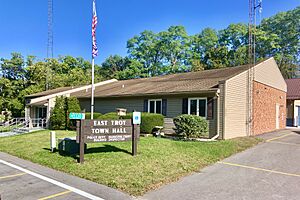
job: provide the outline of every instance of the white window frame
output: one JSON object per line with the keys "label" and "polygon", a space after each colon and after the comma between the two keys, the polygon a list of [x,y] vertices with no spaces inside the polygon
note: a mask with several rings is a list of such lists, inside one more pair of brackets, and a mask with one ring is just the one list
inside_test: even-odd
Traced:
{"label": "white window frame", "polygon": [[205,119],[207,119],[207,97],[194,97],[192,98],[188,98],[188,112],[189,116],[191,112],[190,113],[190,108],[191,100],[197,100],[197,108],[196,115],[199,116],[199,100],[205,100]]}
{"label": "white window frame", "polygon": [[158,114],[162,114],[162,99],[148,99],[148,113],[150,113],[150,101],[154,101],[155,102],[154,105],[154,110],[155,112],[153,113],[156,113],[156,103],[157,101],[161,101],[161,113]]}

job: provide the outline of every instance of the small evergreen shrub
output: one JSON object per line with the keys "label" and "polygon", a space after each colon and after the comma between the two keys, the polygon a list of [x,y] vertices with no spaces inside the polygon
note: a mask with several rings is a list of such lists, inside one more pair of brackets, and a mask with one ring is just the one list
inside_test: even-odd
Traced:
{"label": "small evergreen shrub", "polygon": [[65,98],[63,97],[56,97],[55,106],[52,111],[51,114],[50,119],[51,129],[58,130],[67,128],[66,127],[66,115],[65,102]]}
{"label": "small evergreen shrub", "polygon": [[186,138],[198,138],[200,137],[208,134],[208,123],[206,119],[202,117],[194,115],[189,115],[185,114],[183,115],[177,116],[177,117],[173,119],[174,124],[176,128],[176,134],[184,136]]}
{"label": "small evergreen shrub", "polygon": [[75,97],[68,97],[70,98],[65,98],[65,103],[66,103],[65,107],[66,111],[66,128],[69,129],[74,129],[76,126],[76,120],[70,120],[69,118],[69,114],[72,112],[76,113],[80,113],[81,111],[80,104],[77,98]]}
{"label": "small evergreen shrub", "polygon": [[50,120],[50,125],[51,129],[58,130],[68,129],[73,128],[73,130],[76,126],[76,120],[70,120],[69,117],[69,113],[73,112],[78,113],[82,112],[81,111],[80,105],[78,99],[75,97],[69,97],[69,98],[61,96],[62,97],[56,97],[55,105],[51,113]]}

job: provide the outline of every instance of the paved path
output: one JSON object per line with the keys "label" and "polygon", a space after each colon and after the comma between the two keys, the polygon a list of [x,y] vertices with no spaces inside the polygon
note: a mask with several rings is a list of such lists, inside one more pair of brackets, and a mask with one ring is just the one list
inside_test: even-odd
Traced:
{"label": "paved path", "polygon": [[200,172],[183,178],[179,181],[162,187],[158,190],[149,192],[139,199],[160,200],[193,200],[197,199],[248,200],[254,200],[258,199],[265,200],[283,199],[294,200],[300,200],[300,129],[290,129],[288,130],[265,134],[259,137],[266,139],[266,142],[258,145],[241,153],[237,154],[218,163],[204,169]]}
{"label": "paved path", "polygon": [[128,195],[103,185],[97,184],[93,182],[73,176],[44,167],[15,157],[4,153],[0,153],[0,199],[5,200],[16,200],[20,199],[24,200],[41,199],[41,200],[48,199],[62,199],[66,200],[89,199],[96,199],[100,200],[107,199],[117,200],[122,199],[133,199]]}

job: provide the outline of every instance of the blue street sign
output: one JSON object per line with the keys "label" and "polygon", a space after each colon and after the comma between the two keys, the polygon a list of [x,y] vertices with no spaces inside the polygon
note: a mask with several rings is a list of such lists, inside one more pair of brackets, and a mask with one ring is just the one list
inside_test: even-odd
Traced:
{"label": "blue street sign", "polygon": [[141,124],[141,112],[133,112],[133,124]]}
{"label": "blue street sign", "polygon": [[85,119],[85,113],[70,113],[69,115],[69,119],[79,119],[77,120]]}

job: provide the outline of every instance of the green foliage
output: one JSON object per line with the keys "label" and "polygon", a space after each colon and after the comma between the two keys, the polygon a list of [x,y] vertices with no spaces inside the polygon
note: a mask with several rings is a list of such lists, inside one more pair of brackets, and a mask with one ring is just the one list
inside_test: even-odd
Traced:
{"label": "green foliage", "polygon": [[177,117],[173,119],[176,129],[176,134],[181,135],[182,135],[186,138],[200,138],[200,137],[208,134],[208,124],[207,120],[202,117],[194,115],[189,115],[185,114],[183,115],[177,116]]}
{"label": "green foliage", "polygon": [[140,128],[142,133],[144,133],[151,134],[155,126],[163,126],[164,124],[164,116],[160,114],[148,113],[142,113],[141,118],[141,124]]}
{"label": "green foliage", "polygon": [[[235,66],[248,63],[248,29],[246,24],[240,23],[235,24],[230,24],[227,28],[220,30],[215,30],[211,28],[206,28],[194,35],[188,35],[184,27],[180,26],[171,26],[166,30],[156,33],[146,30],[128,40],[127,44],[128,56],[122,57],[117,55],[111,56],[104,61],[101,66],[95,65],[95,82],[113,78],[122,79],[128,79],[146,77],[189,71],[198,71],[202,70]],[[9,109],[12,113],[13,117],[19,117],[23,115],[25,100],[24,96],[45,90],[47,85],[49,89],[67,86],[75,86],[89,84],[91,80],[91,63],[83,58],[77,58],[70,56],[61,56],[57,59],[37,60],[34,56],[30,55],[25,58],[19,53],[12,53],[10,58],[0,58],[0,110]],[[256,27],[254,34],[256,39],[256,60],[259,61],[273,56],[285,78],[296,77],[296,73],[300,67],[300,6],[290,11],[279,13],[271,17],[263,19],[262,23]]]}
{"label": "green foliage", "polygon": [[106,113],[102,115],[97,117],[96,119],[107,120],[112,119],[112,120],[116,119],[120,119],[120,118],[117,114],[116,112],[109,112],[111,113]]}
{"label": "green foliage", "polygon": [[[142,113],[141,117],[141,123],[140,128],[142,133],[146,133],[151,134],[155,126],[163,126],[164,124],[164,119],[163,115],[159,114],[147,113]],[[94,118],[95,119],[107,120],[114,119],[112,120],[119,119],[120,119],[116,112],[109,112],[111,113],[107,113]],[[123,119],[132,119],[132,113],[128,113],[126,114],[128,115],[120,117]],[[86,119],[88,119],[87,116]]]}
{"label": "green foliage", "polygon": [[66,103],[65,102],[65,98],[63,97],[56,97],[55,106],[52,111],[50,119],[51,129],[56,130],[62,130],[66,128],[66,111],[65,107]]}
{"label": "green foliage", "polygon": [[60,96],[62,97],[56,97],[55,106],[52,111],[51,113],[50,120],[51,129],[58,130],[68,129],[73,128],[77,125],[75,120],[70,120],[69,117],[69,113],[74,112],[79,113],[82,111],[81,110],[78,99],[75,97],[66,97]]}
{"label": "green foliage", "polygon": [[[93,114],[93,118],[95,119],[99,119],[97,118],[99,117],[103,114],[95,112]],[[85,115],[85,119],[91,119],[91,113],[90,112],[86,112]]]}
{"label": "green foliage", "polygon": [[75,97],[70,97],[65,99],[66,107],[65,105],[66,113],[66,127],[69,129],[75,127],[76,127],[76,120],[70,120],[69,117],[69,113],[73,112],[76,113],[80,113],[81,111],[80,105],[78,99]]}

